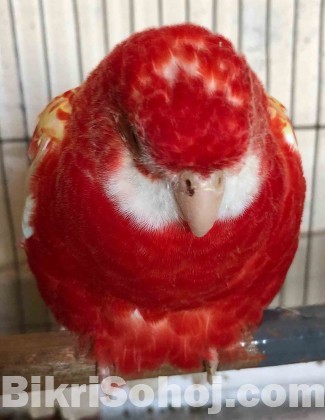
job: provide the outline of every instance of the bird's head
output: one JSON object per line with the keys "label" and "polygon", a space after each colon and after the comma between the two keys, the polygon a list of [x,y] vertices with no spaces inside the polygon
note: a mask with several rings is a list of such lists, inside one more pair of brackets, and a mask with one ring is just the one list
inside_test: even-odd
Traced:
{"label": "bird's head", "polygon": [[110,104],[111,114],[123,148],[121,163],[109,176],[106,182],[106,191],[122,212],[147,229],[158,229],[181,218],[187,222],[194,235],[203,236],[209,231],[217,219],[236,217],[248,207],[259,190],[259,158],[263,136],[267,128],[266,94],[255,75],[248,66],[244,57],[236,53],[229,41],[200,27],[187,24],[145,31],[134,35],[118,46],[100,65],[90,78],[88,84],[94,77],[101,81]]}

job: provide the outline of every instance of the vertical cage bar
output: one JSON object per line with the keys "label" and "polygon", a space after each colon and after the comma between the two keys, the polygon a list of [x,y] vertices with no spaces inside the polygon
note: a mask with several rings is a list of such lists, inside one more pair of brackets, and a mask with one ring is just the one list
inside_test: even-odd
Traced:
{"label": "vertical cage bar", "polygon": [[319,157],[320,141],[320,130],[322,98],[323,78],[323,61],[322,56],[324,48],[323,42],[324,34],[324,22],[325,0],[321,0],[320,7],[318,35],[318,71],[317,84],[316,107],[316,117],[315,138],[315,142],[313,158],[311,189],[311,200],[308,224],[307,241],[306,260],[305,267],[303,291],[303,304],[306,305],[308,301],[309,293],[310,279],[311,267],[313,228],[314,222],[315,200],[317,169]]}
{"label": "vertical cage bar", "polygon": [[242,35],[243,37],[243,2],[242,0],[238,0],[238,27],[237,44],[237,48],[239,52],[242,52],[243,48]]}
{"label": "vertical cage bar", "polygon": [[18,325],[20,332],[25,332],[26,327],[25,322],[24,306],[22,288],[22,280],[19,262],[17,247],[17,240],[15,232],[13,216],[10,200],[8,183],[6,169],[5,170],[4,154],[2,138],[0,133],[0,169],[3,181],[4,200],[5,208],[9,230],[10,235],[11,249],[13,261],[14,270],[15,274],[15,290],[18,312]]}
{"label": "vertical cage bar", "polygon": [[130,16],[130,23],[129,21],[130,27],[130,34],[132,34],[135,30],[135,15],[134,4],[134,0],[129,0],[129,4]]}
{"label": "vertical cage bar", "polygon": [[102,9],[103,27],[103,31],[104,47],[105,53],[106,55],[109,51],[109,34],[107,18],[107,5],[106,0],[102,0]]}
{"label": "vertical cage bar", "polygon": [[[291,57],[291,67],[290,90],[290,113],[289,113],[292,124],[294,127],[295,107],[295,89],[296,75],[297,53],[297,43],[298,29],[299,7],[299,0],[293,2],[293,18],[292,33],[291,40],[292,38]],[[279,305],[282,306],[285,304],[286,283],[285,282],[280,292],[279,299]]]}
{"label": "vertical cage bar", "polygon": [[270,82],[271,84],[270,77],[270,37],[271,15],[271,0],[266,0],[266,4],[265,25],[265,83],[266,91],[269,92],[270,88]]}
{"label": "vertical cage bar", "polygon": [[163,0],[157,0],[158,2],[158,22],[159,26],[162,26],[164,21],[163,16]]}
{"label": "vertical cage bar", "polygon": [[[265,21],[265,84],[266,92],[270,95],[271,81],[270,62],[271,40],[271,22],[272,0],[266,0]],[[278,295],[278,304],[280,307],[283,306],[284,300],[284,287],[282,287]]]}
{"label": "vertical cage bar", "polygon": [[44,59],[45,73],[46,80],[47,94],[48,102],[52,97],[52,95],[51,78],[49,60],[48,47],[48,42],[45,21],[45,17],[43,0],[39,0],[38,3],[39,7],[40,21],[41,32],[43,48]]}
{"label": "vertical cage bar", "polygon": [[191,12],[190,7],[190,0],[185,0],[185,21],[188,22],[190,21]]}
{"label": "vertical cage bar", "polygon": [[15,62],[17,71],[18,79],[18,84],[21,104],[20,105],[22,113],[23,126],[24,130],[24,139],[27,145],[29,140],[27,116],[26,105],[25,93],[22,78],[22,70],[20,58],[19,54],[18,39],[16,28],[16,21],[13,3],[13,0],[8,0],[8,4],[10,20],[10,27],[14,45],[14,50]]}
{"label": "vertical cage bar", "polygon": [[296,73],[297,51],[297,44],[298,26],[299,10],[299,6],[300,0],[293,1],[293,18],[292,41],[292,54],[291,52],[292,60],[291,70],[290,103],[290,117],[292,124],[294,124],[295,112],[295,91]]}
{"label": "vertical cage bar", "polygon": [[[42,43],[44,60],[45,76],[46,83],[47,99],[49,102],[52,98],[52,94],[51,73],[49,61],[49,53],[48,40],[46,28],[45,19],[44,0],[38,0],[38,4],[40,24],[41,33],[42,39],[41,41]],[[44,327],[49,331],[50,329],[50,312],[47,308],[46,314],[46,318]],[[25,326],[28,328],[28,325]]]}
{"label": "vertical cage bar", "polygon": [[217,16],[218,4],[218,0],[213,0],[212,3],[212,20],[211,24],[212,30],[214,33],[217,32]]}
{"label": "vertical cage bar", "polygon": [[82,82],[84,78],[84,73],[82,59],[81,42],[80,27],[79,16],[78,11],[77,0],[72,0],[73,16],[76,42],[77,56],[78,69],[79,79],[79,83],[83,83]]}

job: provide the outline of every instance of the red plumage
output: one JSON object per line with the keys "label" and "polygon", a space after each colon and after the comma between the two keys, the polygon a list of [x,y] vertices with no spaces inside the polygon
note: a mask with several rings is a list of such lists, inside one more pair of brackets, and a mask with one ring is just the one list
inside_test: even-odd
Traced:
{"label": "red plumage", "polygon": [[[105,58],[80,88],[63,96],[71,103],[70,120],[61,109],[57,118],[66,122],[63,139],[56,141],[54,134],[37,128],[29,151],[34,158],[40,151],[39,138],[52,138],[36,161],[30,180],[30,192],[36,203],[30,221],[34,234],[24,240],[29,263],[42,295],[60,323],[88,338],[93,342],[94,357],[101,363],[115,364],[121,373],[155,368],[166,363],[184,368],[193,368],[209,357],[211,349],[221,349],[236,342],[259,324],[263,311],[281,287],[297,247],[305,189],[299,154],[287,141],[283,130],[287,123],[279,108],[274,116],[269,110],[272,99],[268,99],[256,76],[249,68],[243,56],[236,54],[228,40],[193,25],[181,25],[142,32],[129,38]],[[129,216],[122,214],[114,201],[109,199],[103,186],[107,177],[120,167],[125,147],[133,154],[136,167],[152,181],[185,169],[195,170],[205,176],[214,170],[228,168],[241,160],[249,148],[257,153],[261,161],[259,172],[261,187],[255,199],[240,216],[216,221],[212,229],[202,238],[194,237],[185,222],[178,220],[158,229],[146,229]],[[166,70],[167,78],[160,75]]]}

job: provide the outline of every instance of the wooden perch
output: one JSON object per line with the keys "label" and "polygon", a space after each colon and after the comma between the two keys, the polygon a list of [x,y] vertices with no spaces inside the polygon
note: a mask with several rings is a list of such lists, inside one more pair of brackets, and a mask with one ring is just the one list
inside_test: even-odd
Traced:
{"label": "wooden perch", "polygon": [[[325,359],[325,305],[302,307],[294,310],[278,309],[265,311],[263,323],[252,338],[248,338],[246,342],[223,351],[220,355],[220,363],[218,369],[222,370],[312,361]],[[97,376],[96,363],[88,358],[78,350],[78,345],[76,336],[67,331],[51,332],[2,336],[0,340],[0,370],[1,376],[25,376],[30,386],[32,376],[40,376],[44,388],[44,376],[54,376],[55,387],[61,384],[88,384],[90,376]],[[140,373],[136,375],[127,377],[122,375],[124,379],[137,379],[162,375],[172,375],[191,372],[180,371],[168,366],[155,371]],[[2,392],[2,379],[0,387],[0,395]],[[119,375],[118,371],[111,374]],[[236,358],[234,362],[234,353]]]}
{"label": "wooden perch", "polygon": [[[89,376],[96,375],[96,366],[94,362],[87,360],[84,356],[76,354],[77,344],[77,338],[72,334],[67,331],[60,331],[56,332],[49,332],[24,334],[1,337],[0,342],[0,370],[1,376],[24,376],[30,385],[31,380],[31,376],[54,376],[55,380],[55,386],[65,383],[70,384],[74,383],[79,384],[89,382]],[[1,385],[0,394],[2,394],[2,380]]]}

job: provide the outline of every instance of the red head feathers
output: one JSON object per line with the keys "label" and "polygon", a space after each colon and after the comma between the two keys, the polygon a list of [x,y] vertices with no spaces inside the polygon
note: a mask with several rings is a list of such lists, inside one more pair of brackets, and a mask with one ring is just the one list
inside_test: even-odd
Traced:
{"label": "red head feathers", "polygon": [[202,174],[226,167],[240,160],[255,135],[266,129],[267,124],[266,95],[255,75],[249,68],[244,57],[236,53],[229,41],[200,27],[187,24],[183,25],[148,30],[134,35],[119,45],[115,49],[100,65],[90,77],[100,82],[100,91],[115,108],[117,113],[123,115],[143,152],[142,161],[148,165],[173,171],[188,169],[196,171]]}

